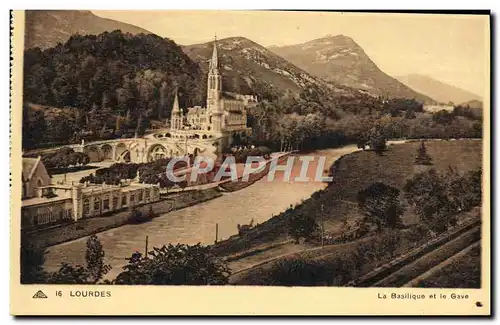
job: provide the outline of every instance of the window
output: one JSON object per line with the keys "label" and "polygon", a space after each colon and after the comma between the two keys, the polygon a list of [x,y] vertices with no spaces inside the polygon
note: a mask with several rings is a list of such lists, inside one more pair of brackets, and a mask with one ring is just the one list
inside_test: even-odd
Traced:
{"label": "window", "polygon": [[90,206],[89,199],[85,199],[83,205],[83,213],[84,217],[85,215],[89,215],[90,211]]}
{"label": "window", "polygon": [[99,211],[100,209],[100,202],[99,198],[95,198],[94,201],[95,199],[94,204],[94,211]]}
{"label": "window", "polygon": [[145,190],[145,200],[148,201],[150,197],[150,193],[149,189],[147,190]]}
{"label": "window", "polygon": [[116,196],[114,196],[112,202],[113,209],[117,209],[118,203],[118,197]]}
{"label": "window", "polygon": [[143,192],[141,191],[139,191],[138,196],[138,202],[142,202],[143,200]]}
{"label": "window", "polygon": [[109,204],[110,202],[109,197],[106,197],[103,201],[103,210],[107,211],[108,209],[109,211]]}
{"label": "window", "polygon": [[128,205],[127,204],[127,197],[125,193],[124,195],[122,195],[121,205],[124,206]]}
{"label": "window", "polygon": [[72,217],[72,209],[67,209],[66,213],[66,217],[67,219],[71,219]]}
{"label": "window", "polygon": [[135,202],[135,195],[131,194],[130,197],[130,202],[131,204]]}

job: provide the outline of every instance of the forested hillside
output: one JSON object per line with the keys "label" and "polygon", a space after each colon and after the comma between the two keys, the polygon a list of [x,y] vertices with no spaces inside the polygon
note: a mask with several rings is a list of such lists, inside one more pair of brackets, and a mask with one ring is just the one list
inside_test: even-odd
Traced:
{"label": "forested hillside", "polygon": [[[169,115],[173,100],[175,89],[179,91],[180,103],[182,107],[201,103],[203,98],[201,69],[172,41],[152,34],[141,34],[137,35],[125,34],[120,31],[95,35],[74,35],[65,43],[43,50],[36,48],[26,50],[24,58],[24,102],[63,108],[70,107],[73,111],[74,119],[61,121],[70,124],[68,132],[60,135],[66,137],[78,130],[97,131],[103,128],[114,127],[118,124],[123,128],[137,127],[133,124],[140,120],[144,123],[151,119],[162,119]],[[41,128],[40,121],[25,121],[25,127],[27,122],[36,123]],[[51,139],[49,134],[46,141],[55,141],[63,139]],[[38,114],[31,112],[25,112],[25,116]],[[124,118],[123,124],[116,116]],[[56,124],[60,121],[56,118],[52,122]]]}

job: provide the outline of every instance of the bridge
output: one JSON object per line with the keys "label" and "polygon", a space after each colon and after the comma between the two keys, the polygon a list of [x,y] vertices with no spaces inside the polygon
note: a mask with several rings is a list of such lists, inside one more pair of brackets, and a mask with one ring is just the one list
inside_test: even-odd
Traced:
{"label": "bridge", "polygon": [[61,148],[71,148],[76,152],[81,152],[87,154],[91,162],[98,162],[105,161],[143,163],[153,161],[158,159],[192,154],[197,155],[202,154],[209,157],[216,158],[223,140],[223,136],[201,130],[191,130],[180,133],[179,132],[171,133],[170,130],[159,130],[152,134],[147,135],[141,138],[125,138],[88,142],[83,142],[80,144],[74,144],[42,150],[32,150],[26,154],[40,154],[53,152]]}

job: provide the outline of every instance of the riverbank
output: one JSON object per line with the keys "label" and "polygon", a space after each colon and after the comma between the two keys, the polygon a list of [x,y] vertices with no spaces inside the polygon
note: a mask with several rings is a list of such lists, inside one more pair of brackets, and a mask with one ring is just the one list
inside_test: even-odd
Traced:
{"label": "riverbank", "polygon": [[268,160],[263,170],[257,173],[253,173],[249,175],[248,181],[241,181],[243,175],[239,177],[237,182],[230,182],[232,181],[222,183],[217,186],[224,192],[232,192],[241,190],[253,184],[261,179],[269,173],[270,166],[273,160],[277,158],[278,164],[282,162],[292,154],[290,153],[284,153],[286,154],[281,154],[277,157],[273,159]]}
{"label": "riverbank", "polygon": [[[192,245],[199,243],[203,245],[212,245],[216,237],[220,242],[238,233],[238,225],[250,224],[252,220],[254,225],[264,223],[272,217],[278,215],[291,206],[308,199],[314,193],[325,188],[326,184],[321,182],[287,182],[282,180],[283,172],[278,172],[275,178],[271,181],[264,177],[252,185],[238,191],[228,192],[215,199],[164,214],[150,221],[141,224],[125,225],[104,231],[97,234],[105,252],[105,263],[113,267],[105,278],[112,279],[120,273],[128,258],[136,251],[143,252],[145,248],[145,241],[147,235],[149,248],[178,243]],[[55,271],[59,269],[62,262],[74,265],[85,265],[86,237],[78,239],[49,247],[45,256],[44,270]],[[328,157],[325,166],[330,166],[332,162],[347,153],[358,150],[354,145],[342,148],[324,150],[308,154],[315,157],[322,156]],[[303,163],[298,159],[294,159],[292,166],[292,175],[299,175]],[[311,166],[311,174],[315,173],[316,169]]]}
{"label": "riverbank", "polygon": [[[127,209],[108,216],[82,219],[75,223],[65,224],[60,226],[31,233],[25,235],[25,239],[30,243],[43,248],[60,244],[122,226],[128,223],[128,218],[131,212]],[[216,189],[211,189],[187,191],[173,194],[159,201],[137,207],[138,210],[145,213],[151,208],[158,215],[178,210],[211,200],[223,195]]]}
{"label": "riverbank", "polygon": [[[52,228],[44,229],[31,233],[25,235],[25,239],[29,242],[41,247],[48,247],[60,244],[102,232],[128,224],[128,218],[131,212],[127,209],[108,216],[81,219],[75,223],[70,223],[62,224]],[[146,214],[151,207],[157,216],[205,202],[222,196],[219,186],[222,184],[213,184],[213,186],[201,188],[196,187],[192,189],[187,188],[181,191],[171,191],[160,201],[136,207],[136,209]],[[268,173],[271,160],[269,160],[264,171],[254,175],[250,175],[249,182],[229,182],[228,184],[238,184],[243,183],[245,186],[234,187],[229,190],[223,190],[230,192],[237,191],[253,184]],[[288,153],[275,158],[280,161],[286,158],[290,154]]]}
{"label": "riverbank", "polygon": [[[422,170],[413,163],[415,154],[419,146],[419,142],[391,145],[381,157],[370,151],[359,151],[345,154],[332,164],[333,181],[324,190],[320,190],[313,194],[310,198],[258,225],[241,236],[236,235],[229,239],[212,246],[215,254],[225,258],[229,256],[239,256],[238,265],[251,266],[254,260],[266,260],[283,252],[301,250],[293,242],[282,245],[275,245],[288,239],[287,226],[288,215],[295,213],[311,216],[318,221],[323,220],[326,237],[337,238],[343,230],[343,220],[352,221],[362,217],[358,211],[356,202],[357,192],[376,181],[380,181],[397,188],[402,189],[407,179]],[[444,172],[451,166],[455,167],[461,172],[465,172],[479,168],[481,164],[481,142],[473,140],[463,140],[459,141],[433,141],[426,143],[428,152],[433,160],[433,168]],[[403,222],[410,226],[420,221],[412,209],[408,209],[403,216]],[[234,266],[235,258],[231,257],[231,262]],[[248,264],[245,259],[249,260]]]}

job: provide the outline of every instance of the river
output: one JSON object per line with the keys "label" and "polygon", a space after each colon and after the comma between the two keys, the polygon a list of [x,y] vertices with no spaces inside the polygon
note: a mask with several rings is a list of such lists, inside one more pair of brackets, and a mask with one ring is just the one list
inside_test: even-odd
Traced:
{"label": "river", "polygon": [[[168,213],[156,218],[150,222],[138,225],[127,225],[102,232],[97,235],[101,242],[105,251],[105,262],[111,265],[112,269],[106,278],[113,278],[121,272],[123,266],[127,263],[126,259],[135,251],[144,252],[146,235],[149,241],[149,249],[171,243],[194,244],[199,242],[203,244],[213,244],[215,239],[215,229],[217,223],[219,232],[218,239],[225,239],[237,233],[237,224],[247,224],[253,219],[255,223],[261,223],[285,210],[290,206],[310,197],[313,193],[325,187],[325,183],[317,182],[283,182],[283,172],[277,172],[274,181],[270,181],[265,177],[244,189],[235,192],[225,193],[219,198],[190,207]],[[87,236],[73,241],[50,247],[46,256],[45,269],[53,272],[59,267],[61,262],[84,265],[85,247]],[[334,161],[343,155],[358,150],[355,146],[349,146],[337,149],[330,149],[317,151],[309,155],[317,157],[311,163],[307,173],[310,178],[315,176],[318,156],[327,156],[324,169],[328,169]],[[293,165],[292,178],[299,173],[302,162],[296,158]]]}

